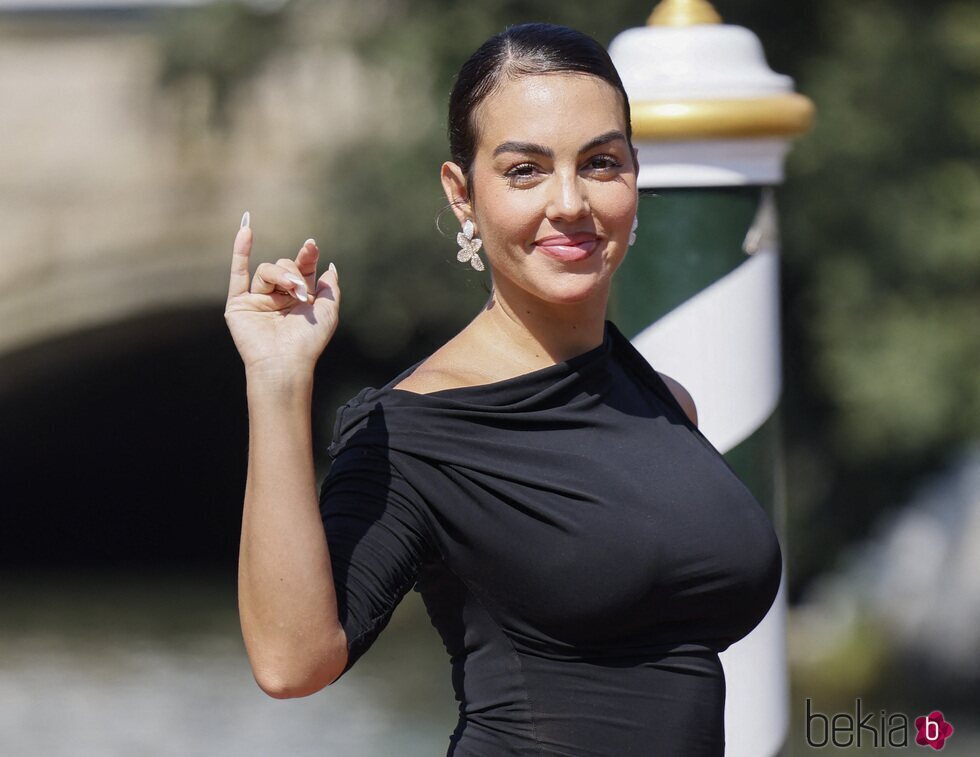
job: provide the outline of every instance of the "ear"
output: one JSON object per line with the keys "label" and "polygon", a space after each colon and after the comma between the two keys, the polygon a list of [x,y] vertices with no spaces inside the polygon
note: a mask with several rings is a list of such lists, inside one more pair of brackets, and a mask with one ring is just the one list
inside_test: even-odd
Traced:
{"label": "ear", "polygon": [[467,218],[472,218],[472,209],[467,192],[465,175],[459,165],[451,161],[442,163],[441,172],[441,182],[447,199],[452,206],[453,211],[462,226]]}

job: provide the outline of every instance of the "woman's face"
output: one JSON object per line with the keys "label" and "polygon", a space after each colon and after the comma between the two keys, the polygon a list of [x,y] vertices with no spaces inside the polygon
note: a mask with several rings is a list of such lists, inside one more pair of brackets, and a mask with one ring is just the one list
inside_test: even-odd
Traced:
{"label": "woman's face", "polygon": [[[626,126],[619,92],[610,83],[591,75],[552,73],[508,79],[479,105],[474,115],[479,137],[473,168],[473,204],[457,210],[461,220],[471,216],[493,272],[495,290],[505,296],[516,288],[532,296],[553,304],[570,304],[608,295],[610,278],[625,256],[638,203],[633,150],[626,139]],[[456,168],[457,179],[463,177],[455,163],[445,164]]]}

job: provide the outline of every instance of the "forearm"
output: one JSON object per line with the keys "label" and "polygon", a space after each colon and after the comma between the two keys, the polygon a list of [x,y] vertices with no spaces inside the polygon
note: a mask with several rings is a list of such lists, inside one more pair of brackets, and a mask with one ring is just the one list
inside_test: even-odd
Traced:
{"label": "forearm", "polygon": [[338,672],[341,631],[337,618],[336,598],[327,544],[319,511],[312,452],[311,407],[312,370],[308,376],[248,377],[249,437],[248,466],[239,561],[239,610],[244,640],[256,679],[262,688],[273,696],[302,696],[322,688]]}

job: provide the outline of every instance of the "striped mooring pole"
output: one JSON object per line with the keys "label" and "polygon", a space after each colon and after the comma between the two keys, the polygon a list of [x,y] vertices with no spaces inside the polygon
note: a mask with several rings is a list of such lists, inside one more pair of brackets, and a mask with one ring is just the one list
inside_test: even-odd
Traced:
{"label": "striped mooring pole", "polygon": [[645,27],[628,29],[615,37],[608,48],[630,98],[633,134],[640,160],[637,240],[615,277],[611,301],[612,318],[658,370],[682,382],[697,403],[699,427],[767,510],[784,550],[782,586],[768,614],[751,633],[719,654],[726,676],[726,757],[771,757],[784,753],[789,730],[789,688],[786,647],[785,503],[778,411],[781,389],[778,230],[773,187],[783,182],[783,160],[792,138],[809,130],[815,110],[810,100],[793,92],[793,80],[769,69],[759,39],[748,29],[724,24],[708,0],[664,0],[655,7]]}

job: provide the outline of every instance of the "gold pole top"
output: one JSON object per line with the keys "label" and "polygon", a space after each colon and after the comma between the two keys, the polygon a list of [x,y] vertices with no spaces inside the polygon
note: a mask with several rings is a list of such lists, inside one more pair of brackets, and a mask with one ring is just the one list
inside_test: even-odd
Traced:
{"label": "gold pole top", "polygon": [[723,20],[708,0],[661,0],[653,10],[647,21],[647,26],[687,26],[705,24],[721,24]]}

